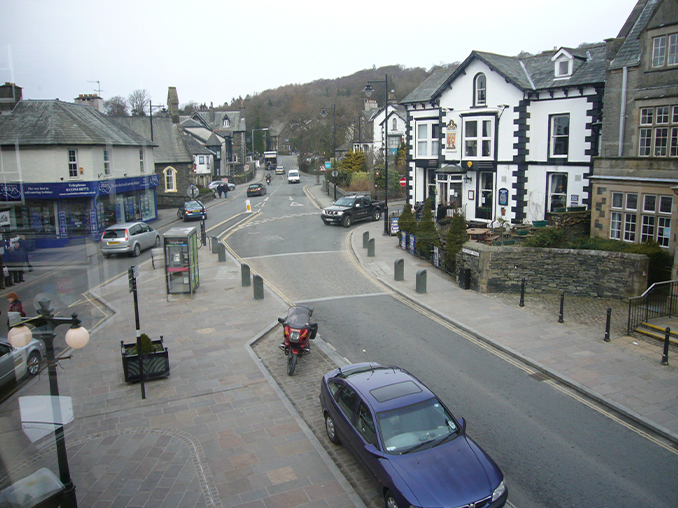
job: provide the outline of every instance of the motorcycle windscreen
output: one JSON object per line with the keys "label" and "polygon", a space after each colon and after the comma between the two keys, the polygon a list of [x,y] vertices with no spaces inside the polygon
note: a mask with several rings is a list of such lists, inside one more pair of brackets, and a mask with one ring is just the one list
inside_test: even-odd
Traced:
{"label": "motorcycle windscreen", "polygon": [[305,307],[296,306],[290,308],[288,312],[287,319],[287,324],[293,328],[297,328],[298,329],[306,327],[309,320],[311,314],[309,310]]}

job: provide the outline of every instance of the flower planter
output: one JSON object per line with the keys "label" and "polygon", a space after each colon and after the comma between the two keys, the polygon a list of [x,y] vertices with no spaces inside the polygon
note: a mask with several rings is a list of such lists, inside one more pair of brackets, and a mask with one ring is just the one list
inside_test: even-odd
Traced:
{"label": "flower planter", "polygon": [[548,225],[548,221],[547,220],[543,220],[541,221],[533,221],[533,227],[538,228],[542,227],[546,227]]}
{"label": "flower planter", "polygon": [[[166,377],[170,374],[170,370],[168,349],[164,346],[162,336],[160,339],[151,341],[155,346],[159,346],[159,351],[143,354],[143,377],[144,381],[158,379]],[[125,382],[130,383],[140,382],[141,378],[139,372],[139,354],[129,354],[130,349],[136,349],[136,342],[130,343],[125,343],[121,340],[121,352],[124,377]]]}

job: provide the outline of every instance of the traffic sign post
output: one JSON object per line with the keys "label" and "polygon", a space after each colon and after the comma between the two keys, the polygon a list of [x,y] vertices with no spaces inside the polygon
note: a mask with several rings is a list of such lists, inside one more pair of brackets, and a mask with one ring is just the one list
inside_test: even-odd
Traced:
{"label": "traffic sign post", "polygon": [[199,195],[199,191],[198,187],[192,184],[187,188],[187,194],[189,198],[196,199]]}
{"label": "traffic sign post", "polygon": [[400,178],[400,183],[401,187],[405,187],[407,182],[406,177],[404,176]]}

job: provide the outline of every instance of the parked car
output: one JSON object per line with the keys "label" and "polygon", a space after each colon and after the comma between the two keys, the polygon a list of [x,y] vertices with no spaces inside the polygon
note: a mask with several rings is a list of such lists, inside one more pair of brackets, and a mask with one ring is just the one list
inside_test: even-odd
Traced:
{"label": "parked car", "polygon": [[435,506],[499,508],[505,505],[509,495],[502,472],[492,459],[466,433],[466,424],[463,418],[456,419],[448,409],[420,380],[401,368],[370,363],[361,363],[335,369],[322,377],[320,397],[327,435],[332,443],[344,445],[383,491],[386,508]]}
{"label": "parked car", "polygon": [[229,182],[227,183],[223,181],[212,181],[207,187],[211,190],[216,190],[219,185],[222,184],[228,185],[227,186],[229,192],[235,190],[236,187],[234,183]]}
{"label": "parked car", "polygon": [[135,258],[145,249],[159,246],[161,241],[159,233],[144,222],[140,221],[115,224],[104,230],[101,239],[101,251],[105,257],[109,257],[114,254],[132,254]]}
{"label": "parked car", "polygon": [[27,375],[33,376],[37,375],[40,369],[40,364],[46,354],[44,343],[40,340],[33,338],[26,346],[19,348],[12,346],[6,338],[0,338],[0,388],[14,381],[19,381]]}
{"label": "parked car", "polygon": [[275,169],[275,173],[276,175],[281,174],[279,175],[285,174],[285,170],[284,166],[280,165],[277,165]]}
{"label": "parked car", "polygon": [[184,221],[196,219],[198,220],[207,218],[207,214],[205,206],[201,202],[197,200],[183,202],[185,203],[181,206],[178,210],[177,214],[178,218]]}
{"label": "parked car", "polygon": [[267,187],[260,183],[249,184],[247,191],[247,197],[256,196],[262,196],[266,194],[267,193],[266,188]]}
{"label": "parked car", "polygon": [[300,183],[300,178],[299,171],[295,169],[290,169],[288,173],[288,183]]}

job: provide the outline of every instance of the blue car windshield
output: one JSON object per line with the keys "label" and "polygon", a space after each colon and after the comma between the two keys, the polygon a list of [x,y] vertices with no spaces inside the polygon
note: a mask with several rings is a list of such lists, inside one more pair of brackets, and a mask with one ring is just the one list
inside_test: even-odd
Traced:
{"label": "blue car windshield", "polygon": [[459,434],[459,428],[451,415],[436,397],[428,400],[408,406],[398,408],[376,414],[384,452],[391,454],[401,454],[425,447],[432,447],[441,444],[450,438],[455,437]]}

